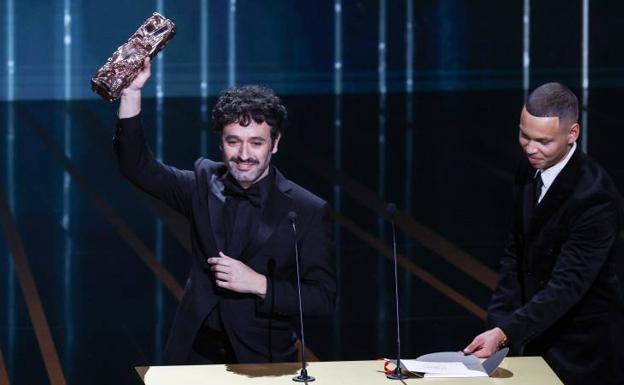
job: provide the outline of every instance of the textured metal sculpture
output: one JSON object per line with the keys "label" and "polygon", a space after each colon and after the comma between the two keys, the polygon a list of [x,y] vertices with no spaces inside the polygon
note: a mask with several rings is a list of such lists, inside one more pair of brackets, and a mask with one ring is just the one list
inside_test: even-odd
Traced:
{"label": "textured metal sculpture", "polygon": [[176,32],[175,24],[170,20],[155,12],[139,28],[128,40],[125,44],[121,45],[97,72],[91,81],[92,90],[106,100],[112,101],[118,98],[123,90],[134,80],[142,68],[144,59],[148,56],[151,60],[169,42]]}

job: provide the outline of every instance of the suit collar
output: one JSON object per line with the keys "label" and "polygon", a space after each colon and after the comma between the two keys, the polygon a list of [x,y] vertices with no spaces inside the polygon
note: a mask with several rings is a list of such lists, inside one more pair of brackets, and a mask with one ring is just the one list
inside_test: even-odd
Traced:
{"label": "suit collar", "polygon": [[286,194],[292,189],[292,182],[291,182],[282,175],[277,168],[274,168],[275,172],[275,184],[279,191]]}
{"label": "suit collar", "polygon": [[[286,217],[287,213],[292,209],[292,199],[289,194],[292,189],[292,183],[281,174],[278,169],[272,166],[275,173],[274,185],[269,190],[265,205],[263,206],[260,223],[256,234],[252,238],[244,253],[245,259],[255,254],[269,238],[273,233],[281,220]],[[209,182],[210,186],[209,190],[208,199],[209,213],[212,231],[217,248],[222,251],[225,250],[225,235],[223,213],[223,206],[225,199],[222,193],[223,185],[219,186],[220,179],[227,171],[226,167],[221,163],[214,162],[211,168],[212,174]]]}
{"label": "suit collar", "polygon": [[[572,193],[581,173],[581,167],[584,161],[585,156],[578,148],[556,178],[536,208],[530,225],[529,234],[533,236],[543,225]],[[528,171],[527,176],[532,175]]]}
{"label": "suit collar", "polygon": [[559,174],[567,164],[577,149],[577,145],[575,141],[568,151],[568,153],[556,164],[546,169],[538,170],[539,174],[540,172],[543,183],[543,190],[547,192],[550,187]]}
{"label": "suit collar", "polygon": [[256,254],[258,251],[266,242],[274,232],[282,220],[286,217],[288,212],[293,208],[293,201],[289,194],[292,188],[292,183],[287,179],[275,168],[275,183],[270,191],[264,207],[262,211],[260,223],[257,232],[250,242],[244,253],[244,259],[248,259]]}

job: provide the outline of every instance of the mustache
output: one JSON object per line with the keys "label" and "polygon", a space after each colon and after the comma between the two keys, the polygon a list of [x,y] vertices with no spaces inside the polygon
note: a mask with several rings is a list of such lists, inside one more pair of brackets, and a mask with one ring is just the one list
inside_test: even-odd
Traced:
{"label": "mustache", "polygon": [[238,156],[234,156],[229,159],[229,161],[237,163],[244,163],[257,164],[261,163],[257,160],[252,158],[247,159],[243,159]]}

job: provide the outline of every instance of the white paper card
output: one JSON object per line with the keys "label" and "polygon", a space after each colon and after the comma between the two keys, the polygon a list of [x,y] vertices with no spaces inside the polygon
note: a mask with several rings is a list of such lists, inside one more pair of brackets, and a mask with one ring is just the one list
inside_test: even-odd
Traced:
{"label": "white paper card", "polygon": [[425,373],[425,377],[487,377],[487,374],[481,371],[471,370],[462,363],[460,362],[432,362],[416,360],[402,360],[401,363],[409,372]]}

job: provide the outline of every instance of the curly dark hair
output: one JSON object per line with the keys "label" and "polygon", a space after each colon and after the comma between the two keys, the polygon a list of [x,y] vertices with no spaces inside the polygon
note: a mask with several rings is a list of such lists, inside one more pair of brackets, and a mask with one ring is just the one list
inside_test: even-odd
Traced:
{"label": "curly dark hair", "polygon": [[221,92],[215,105],[212,111],[212,117],[215,131],[220,133],[226,125],[236,122],[243,126],[248,126],[252,120],[259,124],[265,122],[271,127],[271,139],[274,141],[279,135],[283,134],[286,128],[286,124],[287,112],[280,100],[271,89],[256,85],[246,85],[225,90]]}

